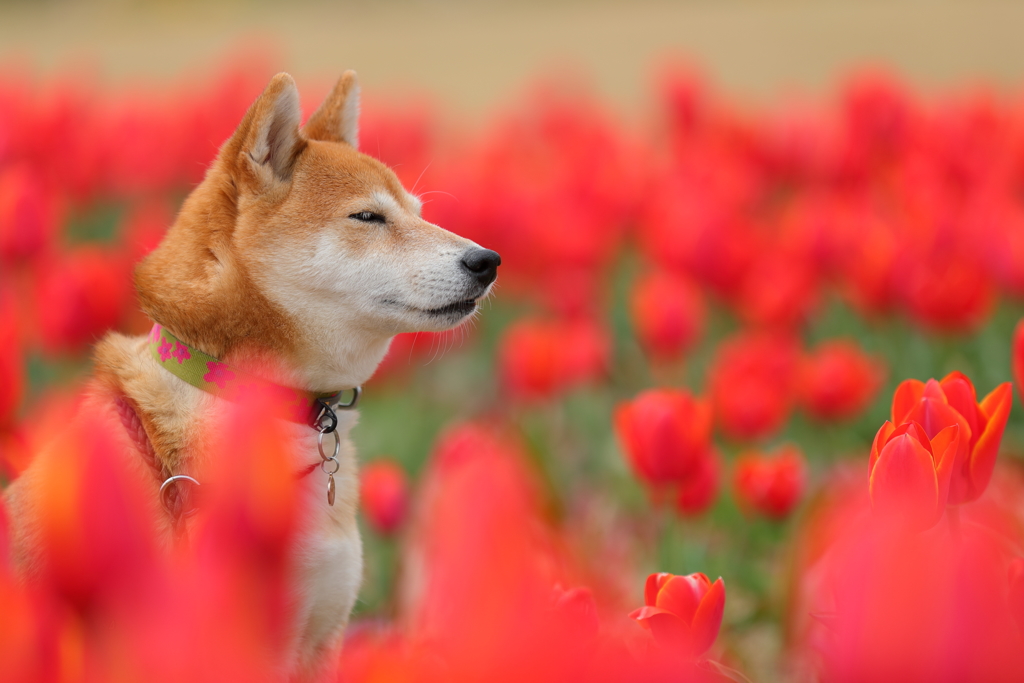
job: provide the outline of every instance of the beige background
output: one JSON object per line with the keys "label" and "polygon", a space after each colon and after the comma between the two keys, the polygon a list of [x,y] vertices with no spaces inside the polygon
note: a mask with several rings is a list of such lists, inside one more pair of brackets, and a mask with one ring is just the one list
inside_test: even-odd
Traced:
{"label": "beige background", "polygon": [[568,0],[514,2],[491,0],[386,0],[354,2],[238,0],[172,2],[153,0],[0,0],[0,59],[30,65],[44,73],[85,64],[110,80],[173,75],[212,64],[240,43],[273,50],[275,68],[290,70],[301,80],[330,76],[345,68],[357,68],[366,87],[378,91],[411,87],[435,95],[450,106],[478,112],[513,96],[516,88],[539,74],[571,68],[588,74],[596,88],[627,109],[640,102],[647,91],[652,64],[665,54],[689,55],[720,87],[743,97],[760,97],[798,90],[815,90],[834,84],[836,75],[864,63],[890,64],[927,90],[982,80],[1016,91],[1024,82],[1024,3],[1005,0],[710,0],[625,2]]}

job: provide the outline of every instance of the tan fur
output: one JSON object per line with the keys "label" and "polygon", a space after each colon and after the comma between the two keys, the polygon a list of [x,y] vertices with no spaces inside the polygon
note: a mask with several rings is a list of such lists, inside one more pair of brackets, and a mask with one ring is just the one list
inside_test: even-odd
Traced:
{"label": "tan fur", "polygon": [[[317,392],[357,386],[369,379],[395,333],[452,327],[466,317],[437,314],[436,310],[456,302],[481,298],[488,290],[469,285],[458,259],[476,245],[421,219],[419,201],[406,192],[389,168],[357,151],[358,83],[348,71],[302,130],[299,126],[298,94],[291,76],[278,74],[246,114],[233,136],[225,143],[202,183],[191,193],[161,244],[136,268],[135,283],[144,312],[187,343],[227,363],[279,383]],[[295,558],[298,607],[291,656],[282,669],[301,681],[329,675],[361,577],[361,549],[356,522],[358,484],[354,453],[347,436],[357,417],[352,412],[340,414],[339,436],[343,442],[336,506],[326,506],[323,479],[311,475],[302,481],[315,516]],[[225,402],[178,379],[152,361],[146,340],[110,333],[97,346],[85,420],[100,420],[113,432],[122,432],[112,402],[121,395],[136,409],[161,466],[169,473],[200,471],[205,429],[225,413]],[[57,446],[41,454],[7,493],[17,564],[31,574],[39,548],[39,503],[61,467],[62,450]],[[293,458],[297,468],[318,462],[314,431],[293,423]],[[129,466],[153,493],[154,515],[161,517],[156,496],[158,485],[126,435],[122,441]],[[352,218],[361,212],[382,214],[385,224]],[[171,527],[163,513],[164,532],[170,542]]]}

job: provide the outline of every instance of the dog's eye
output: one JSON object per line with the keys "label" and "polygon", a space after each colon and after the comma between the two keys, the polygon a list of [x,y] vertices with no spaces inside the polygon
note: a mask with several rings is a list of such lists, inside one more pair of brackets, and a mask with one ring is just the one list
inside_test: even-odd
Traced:
{"label": "dog's eye", "polygon": [[364,211],[352,214],[348,217],[364,222],[379,223],[385,223],[385,217],[381,214],[368,211]]}

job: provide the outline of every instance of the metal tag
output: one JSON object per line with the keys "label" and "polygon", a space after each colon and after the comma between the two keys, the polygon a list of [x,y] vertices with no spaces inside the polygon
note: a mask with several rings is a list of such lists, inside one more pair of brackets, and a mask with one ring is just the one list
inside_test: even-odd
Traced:
{"label": "metal tag", "polygon": [[331,474],[328,479],[327,490],[327,500],[330,506],[333,506],[335,501],[335,482],[333,474]]}

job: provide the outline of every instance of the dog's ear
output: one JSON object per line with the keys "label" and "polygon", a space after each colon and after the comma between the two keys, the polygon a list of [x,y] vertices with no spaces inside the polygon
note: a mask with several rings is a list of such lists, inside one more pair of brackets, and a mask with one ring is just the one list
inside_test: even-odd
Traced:
{"label": "dog's ear", "polygon": [[358,148],[358,127],[360,92],[358,81],[354,71],[349,70],[344,73],[324,101],[308,120],[303,130],[306,136],[312,140],[347,143],[354,148]]}
{"label": "dog's ear", "polygon": [[256,191],[263,191],[277,184],[290,181],[295,160],[306,144],[306,140],[300,132],[301,113],[297,88],[294,80],[289,74],[281,73],[273,78],[263,92],[250,107],[233,135],[221,150],[220,159],[232,177]]}

